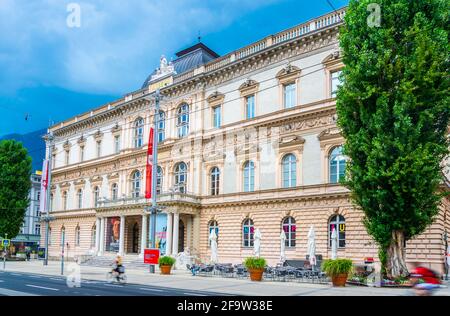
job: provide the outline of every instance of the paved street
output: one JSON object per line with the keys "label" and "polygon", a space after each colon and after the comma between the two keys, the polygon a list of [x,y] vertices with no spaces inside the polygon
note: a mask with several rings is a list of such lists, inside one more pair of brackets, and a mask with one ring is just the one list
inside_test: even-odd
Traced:
{"label": "paved street", "polygon": [[[349,286],[342,288],[334,288],[329,285],[313,284],[290,282],[279,282],[265,281],[260,283],[247,280],[242,280],[214,277],[194,277],[185,271],[175,271],[171,276],[163,276],[159,274],[150,275],[148,271],[140,269],[127,269],[128,283],[127,285],[108,284],[105,279],[108,268],[91,267],[81,266],[81,288],[69,288],[66,283],[66,278],[60,275],[60,262],[49,262],[49,266],[44,267],[41,261],[32,261],[30,262],[7,262],[6,272],[0,264],[0,295],[45,295],[106,296],[118,295],[125,296],[129,295],[136,296],[204,296],[231,295],[254,296],[401,296],[412,295],[408,289],[396,289]],[[442,296],[450,296],[450,290],[447,286],[436,294]],[[64,274],[69,275],[68,270]]]}

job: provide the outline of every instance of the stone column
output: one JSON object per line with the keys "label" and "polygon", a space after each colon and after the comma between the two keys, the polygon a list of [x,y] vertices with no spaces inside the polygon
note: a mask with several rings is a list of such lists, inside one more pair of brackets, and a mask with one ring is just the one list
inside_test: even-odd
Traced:
{"label": "stone column", "polygon": [[100,244],[99,246],[100,241],[101,225],[101,220],[98,216],[96,219],[96,227],[95,244],[95,253],[98,254],[100,250]]}
{"label": "stone column", "polygon": [[166,255],[170,255],[172,252],[172,237],[173,231],[172,220],[173,214],[171,213],[167,213],[167,223],[166,242]]}
{"label": "stone column", "polygon": [[141,231],[142,229],[141,240],[141,246],[140,253],[139,257],[142,258],[144,257],[144,251],[147,246],[147,220],[148,216],[147,214],[143,214],[142,217],[142,226]]}
{"label": "stone column", "polygon": [[189,214],[186,218],[186,248],[189,249],[190,253],[192,250],[192,216],[190,215]]}
{"label": "stone column", "polygon": [[105,218],[101,218],[100,225],[99,246],[99,250],[98,255],[101,256],[103,255],[105,243],[105,223],[106,219]]}
{"label": "stone column", "polygon": [[195,255],[199,255],[200,249],[200,215],[194,215],[193,220],[193,244],[192,242],[193,254]]}
{"label": "stone column", "polygon": [[172,253],[175,257],[178,253],[178,249],[179,233],[179,213],[177,212],[174,213],[173,232]]}
{"label": "stone column", "polygon": [[119,247],[119,253],[122,257],[125,253],[125,247],[124,249],[125,243],[125,216],[121,215],[120,218],[120,228]]}

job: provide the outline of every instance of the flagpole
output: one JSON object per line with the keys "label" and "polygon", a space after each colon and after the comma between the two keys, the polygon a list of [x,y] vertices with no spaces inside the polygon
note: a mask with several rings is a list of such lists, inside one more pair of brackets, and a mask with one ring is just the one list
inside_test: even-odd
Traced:
{"label": "flagpole", "polygon": [[50,217],[49,210],[50,212],[51,189],[51,179],[52,163],[53,165],[52,158],[52,146],[54,138],[51,130],[44,138],[48,145],[48,154],[47,179],[46,203],[45,205],[46,215],[42,217],[46,224],[45,247],[45,251],[44,266],[48,266],[49,248],[48,250],[49,244],[49,225]]}
{"label": "flagpole", "polygon": [[[160,90],[157,88],[155,98],[154,122],[153,145],[153,151],[152,156],[153,160],[152,167],[152,185],[151,189],[152,193],[151,222],[152,226],[151,231],[151,248],[154,249],[156,248],[156,231],[157,209],[157,178],[158,156],[158,126],[159,122],[160,100]],[[151,264],[150,269],[150,273],[155,273],[155,266]]]}

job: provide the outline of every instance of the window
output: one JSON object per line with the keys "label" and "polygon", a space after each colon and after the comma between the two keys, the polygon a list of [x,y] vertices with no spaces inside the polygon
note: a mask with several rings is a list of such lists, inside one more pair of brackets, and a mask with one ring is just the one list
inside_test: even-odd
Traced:
{"label": "window", "polygon": [[99,201],[99,199],[100,191],[98,186],[96,186],[93,191],[94,201],[94,207],[98,207]]}
{"label": "window", "polygon": [[250,219],[246,219],[243,224],[243,247],[253,247],[254,243],[254,225],[252,220]]}
{"label": "window", "polygon": [[207,238],[208,236],[208,244],[209,248],[211,245],[211,241],[209,240],[209,236],[210,236],[213,230],[214,230],[217,237],[217,241],[218,243],[219,229],[218,222],[216,221],[210,221],[210,223],[208,225],[209,228],[208,231],[209,232]]}
{"label": "window", "polygon": [[293,154],[289,154],[284,157],[282,161],[283,179],[283,188],[288,188],[297,186],[296,185],[296,158]]}
{"label": "window", "polygon": [[220,128],[221,126],[221,106],[217,106],[213,108],[213,127],[216,128]]}
{"label": "window", "polygon": [[100,157],[101,157],[101,147],[102,143],[101,141],[97,141],[96,144],[96,150],[97,158]]}
{"label": "window", "polygon": [[140,118],[138,118],[134,123],[134,148],[139,148],[143,146],[143,142],[144,124],[144,119]]}
{"label": "window", "polygon": [[186,193],[187,175],[187,166],[183,161],[176,166],[175,171],[175,181],[176,189],[181,193]]}
{"label": "window", "polygon": [[157,179],[156,190],[156,194],[160,194],[162,193],[163,179],[163,171],[161,167],[159,165],[157,168]]}
{"label": "window", "polygon": [[338,234],[338,247],[341,248],[345,248],[345,234],[346,230],[345,219],[343,216],[339,215],[336,215],[332,216],[329,222],[329,247],[331,247],[332,241],[331,237],[333,229],[333,228],[336,229],[336,233]]}
{"label": "window", "polygon": [[286,239],[285,243],[286,247],[295,247],[296,243],[296,223],[294,218],[292,217],[288,217],[283,220],[282,225],[283,232],[286,234]]}
{"label": "window", "polygon": [[337,92],[342,83],[341,79],[340,81],[340,76],[342,72],[340,69],[339,71],[337,71],[331,72],[331,97],[334,98],[337,96]]}
{"label": "window", "polygon": [[96,245],[96,227],[95,224],[92,228],[91,233],[91,248],[94,248]]}
{"label": "window", "polygon": [[132,198],[139,198],[141,189],[141,174],[139,171],[135,171],[132,176]]}
{"label": "window", "polygon": [[251,119],[255,117],[255,95],[251,95],[246,97],[246,119]]}
{"label": "window", "polygon": [[34,233],[36,235],[40,235],[40,233],[41,225],[39,224],[35,224],[35,228]]}
{"label": "window", "polygon": [[67,150],[65,152],[65,164],[68,165],[69,165],[70,161],[70,152],[71,151]]}
{"label": "window", "polygon": [[68,196],[67,191],[64,191],[63,194],[63,210],[67,210]]}
{"label": "window", "polygon": [[39,203],[40,199],[40,192],[37,192],[36,197],[36,199]]}
{"label": "window", "polygon": [[253,192],[254,190],[254,163],[251,161],[249,161],[244,164],[244,168],[243,172],[244,176],[244,192]]}
{"label": "window", "polygon": [[80,228],[78,225],[75,230],[75,244],[76,246],[80,246]]}
{"label": "window", "polygon": [[183,104],[178,108],[177,113],[177,121],[178,137],[181,138],[187,136],[189,132],[189,105],[187,104]]}
{"label": "window", "polygon": [[80,146],[80,162],[83,162],[84,160],[84,146]]}
{"label": "window", "polygon": [[56,167],[56,154],[53,154],[52,157],[52,168],[55,169]]}
{"label": "window", "polygon": [[219,195],[220,179],[220,171],[218,167],[214,167],[211,171],[210,177],[211,179],[211,195],[216,196],[214,195]]}
{"label": "window", "polygon": [[159,143],[164,142],[165,138],[165,112],[161,111],[159,112],[158,127],[158,141]]}
{"label": "window", "polygon": [[331,153],[329,159],[330,181],[330,183],[339,183],[339,181],[345,177],[346,162],[346,158],[342,153],[342,146],[339,146],[334,148]]}
{"label": "window", "polygon": [[83,207],[83,193],[82,189],[79,189],[77,193],[78,209],[82,209]]}
{"label": "window", "polygon": [[295,83],[291,83],[291,84],[284,85],[284,104],[285,108],[289,108],[297,106],[296,105],[296,85]]}
{"label": "window", "polygon": [[118,135],[114,137],[114,143],[115,153],[118,154],[119,154],[121,149],[120,142],[120,135],[119,137]]}
{"label": "window", "polygon": [[118,185],[119,184],[115,183],[113,185],[112,183],[111,192],[111,197],[113,201],[116,201],[118,198]]}

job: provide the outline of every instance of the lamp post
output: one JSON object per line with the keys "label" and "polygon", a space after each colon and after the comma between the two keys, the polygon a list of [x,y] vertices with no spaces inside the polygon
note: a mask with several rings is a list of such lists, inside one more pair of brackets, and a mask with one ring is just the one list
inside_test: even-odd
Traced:
{"label": "lamp post", "polygon": [[48,145],[48,164],[47,171],[48,175],[47,186],[46,198],[45,211],[45,215],[41,218],[46,224],[45,247],[45,251],[44,266],[48,266],[49,242],[49,223],[52,219],[49,214],[50,209],[51,195],[51,177],[53,160],[52,157],[52,150],[54,138],[53,133],[49,132],[44,138],[44,139]]}
{"label": "lamp post", "polygon": [[[3,264],[4,263],[3,268],[5,271],[6,267],[6,260],[7,252],[7,248],[3,240],[4,254],[4,260]],[[5,240],[7,240],[7,238],[8,234],[6,232],[5,234]]]}
{"label": "lamp post", "polygon": [[450,253],[448,251],[448,236],[447,231],[445,231],[443,237],[445,250],[444,248],[444,264],[445,280],[448,280],[449,260]]}

